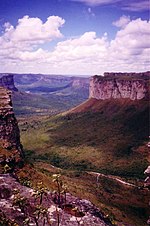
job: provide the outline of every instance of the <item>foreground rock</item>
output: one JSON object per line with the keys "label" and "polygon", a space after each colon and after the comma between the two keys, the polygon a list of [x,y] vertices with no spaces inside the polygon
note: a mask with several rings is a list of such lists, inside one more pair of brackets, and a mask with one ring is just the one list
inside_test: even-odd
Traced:
{"label": "foreground rock", "polygon": [[[58,220],[60,226],[76,226],[80,225],[89,226],[107,226],[112,224],[106,219],[105,219],[98,209],[90,202],[86,200],[81,200],[67,193],[66,201],[65,204],[60,207],[54,202],[54,198],[53,193],[47,191],[47,195],[43,195],[42,208],[42,212],[39,213],[39,220],[37,216],[38,214],[39,202],[39,198],[35,199],[33,195],[34,193],[33,189],[23,186],[8,174],[0,174],[0,196],[1,200],[0,203],[1,217],[5,217],[4,216],[12,222],[16,222],[20,226],[24,225],[23,221],[24,222],[29,221],[28,225],[43,225],[44,220],[45,218],[45,226],[48,225],[54,226],[58,225]],[[14,205],[14,199],[15,195],[14,190],[16,193],[17,189],[19,192],[19,198],[24,197],[25,203],[24,207],[17,205],[16,201]]]}
{"label": "foreground rock", "polygon": [[[144,187],[148,188],[149,190],[150,188],[150,166],[148,166],[144,173],[147,177],[146,178],[144,182]],[[148,225],[150,225],[150,215],[149,218],[147,222]],[[150,202],[149,200],[149,204],[150,206]]]}

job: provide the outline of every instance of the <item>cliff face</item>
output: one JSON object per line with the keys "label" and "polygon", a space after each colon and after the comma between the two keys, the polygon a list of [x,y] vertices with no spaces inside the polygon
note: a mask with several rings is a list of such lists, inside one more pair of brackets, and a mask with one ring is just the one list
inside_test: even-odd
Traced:
{"label": "cliff face", "polygon": [[11,74],[1,74],[2,77],[0,79],[0,85],[1,87],[5,87],[5,88],[13,91],[17,91],[19,90],[15,87],[14,82],[13,75]]}
{"label": "cliff face", "polygon": [[14,155],[14,157],[20,158],[23,156],[23,152],[22,147],[20,141],[20,134],[17,121],[14,114],[11,101],[11,91],[9,91],[6,89],[2,87],[0,87],[0,147],[5,149],[6,151],[6,155]]}
{"label": "cliff face", "polygon": [[128,98],[132,100],[139,100],[144,98],[148,98],[148,81],[150,77],[150,73],[148,72],[144,72],[146,73],[104,73],[104,76],[94,76],[90,81],[90,91],[89,98],[101,99],[102,100],[113,98],[115,99],[120,98]]}

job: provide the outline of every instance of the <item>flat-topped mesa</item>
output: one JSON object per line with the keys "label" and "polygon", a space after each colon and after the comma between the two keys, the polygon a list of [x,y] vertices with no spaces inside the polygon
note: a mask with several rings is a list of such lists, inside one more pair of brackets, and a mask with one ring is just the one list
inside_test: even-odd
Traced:
{"label": "flat-topped mesa", "polygon": [[4,152],[2,150],[6,150],[6,155],[8,156],[13,155],[19,162],[20,160],[18,159],[22,159],[23,155],[22,144],[21,146],[20,139],[20,133],[17,121],[14,114],[12,106],[11,97],[11,91],[8,90],[0,86],[0,154],[4,154]]}
{"label": "flat-topped mesa", "polygon": [[19,90],[15,87],[14,82],[13,74],[0,74],[0,86],[13,91],[17,91]]}
{"label": "flat-topped mesa", "polygon": [[149,80],[150,76],[150,71],[146,71],[148,72],[141,72],[137,73],[133,72],[128,73],[124,72],[126,73],[118,72],[106,72],[104,73],[104,77],[111,78],[115,78],[122,79],[120,78],[129,79],[142,79]]}
{"label": "flat-topped mesa", "polygon": [[114,99],[123,98],[127,98],[133,100],[147,99],[149,95],[149,87],[148,89],[149,84],[150,72],[144,72],[142,73],[104,73],[104,76],[98,76],[96,75],[91,78],[90,83],[90,87],[89,98],[94,98],[99,100],[103,100],[112,98]]}

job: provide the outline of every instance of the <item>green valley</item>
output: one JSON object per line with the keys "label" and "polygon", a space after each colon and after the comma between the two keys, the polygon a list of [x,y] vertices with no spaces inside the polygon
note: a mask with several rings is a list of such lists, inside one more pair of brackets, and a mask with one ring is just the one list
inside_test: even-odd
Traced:
{"label": "green valley", "polygon": [[[136,101],[124,100],[109,100],[99,101],[90,99],[80,106],[68,112],[54,116],[41,119],[36,118],[28,121],[22,119],[20,122],[21,135],[22,143],[24,147],[27,159],[35,165],[38,169],[47,174],[51,169],[51,165],[61,169],[61,172],[68,182],[69,189],[73,192],[77,192],[78,196],[89,198],[93,202],[104,210],[105,213],[112,214],[112,218],[117,222],[126,222],[135,225],[145,225],[143,220],[147,217],[147,191],[139,189],[144,178],[144,171],[148,165],[149,159],[149,154],[147,145],[148,139],[148,120],[149,106],[147,100]],[[110,175],[135,185],[135,187],[130,186],[121,183],[108,177],[104,178],[100,176],[100,184],[98,188],[96,183],[97,179],[97,175],[90,175],[89,172],[94,172]],[[112,200],[112,194],[115,194],[114,198]],[[133,199],[127,199],[131,195]]]}

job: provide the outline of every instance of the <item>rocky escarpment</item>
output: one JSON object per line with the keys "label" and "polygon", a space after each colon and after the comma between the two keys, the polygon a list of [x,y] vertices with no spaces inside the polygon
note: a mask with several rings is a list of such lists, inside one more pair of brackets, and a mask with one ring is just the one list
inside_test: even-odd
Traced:
{"label": "rocky escarpment", "polygon": [[16,158],[21,158],[23,155],[22,147],[20,141],[20,134],[18,124],[13,111],[11,99],[11,91],[8,90],[2,87],[0,87],[0,147],[1,152],[0,154],[4,154],[2,150],[6,150],[5,154],[7,155],[5,156],[12,156],[12,155]]}
{"label": "rocky escarpment", "polygon": [[96,75],[91,78],[90,83],[90,92],[89,97],[92,98],[99,99],[103,100],[112,98],[116,99],[121,98],[128,98],[132,100],[139,100],[144,98],[148,98],[148,83],[150,76],[150,72],[146,72],[144,73],[104,73],[104,76],[98,76]]}
{"label": "rocky escarpment", "polygon": [[14,83],[13,74],[0,74],[0,87],[5,87],[5,88],[13,91],[17,91],[19,90],[15,87]]}

